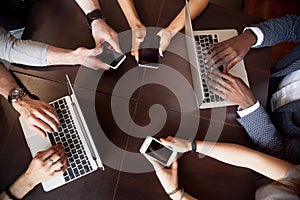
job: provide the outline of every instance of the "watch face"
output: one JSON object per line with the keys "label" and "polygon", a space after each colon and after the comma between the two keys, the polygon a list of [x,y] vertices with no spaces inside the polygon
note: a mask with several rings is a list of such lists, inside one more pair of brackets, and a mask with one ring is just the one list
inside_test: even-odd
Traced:
{"label": "watch face", "polygon": [[24,96],[24,92],[23,89],[19,88],[14,88],[16,89],[11,90],[10,95],[12,99],[16,99],[20,98]]}

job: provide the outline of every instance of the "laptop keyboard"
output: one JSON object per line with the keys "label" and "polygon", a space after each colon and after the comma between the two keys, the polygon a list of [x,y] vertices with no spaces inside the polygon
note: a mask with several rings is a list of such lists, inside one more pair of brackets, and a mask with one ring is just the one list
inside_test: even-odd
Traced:
{"label": "laptop keyboard", "polygon": [[55,108],[56,112],[61,123],[61,125],[58,132],[48,133],[50,140],[52,145],[61,144],[64,148],[68,158],[69,166],[63,175],[66,182],[70,181],[73,179],[83,175],[91,171],[92,168],[85,151],[77,131],[73,120],[69,110],[65,99],[60,99],[50,104]]}
{"label": "laptop keyboard", "polygon": [[209,88],[207,84],[207,75],[211,70],[205,63],[205,58],[209,58],[208,54],[203,51],[212,45],[218,43],[218,36],[217,34],[213,34],[211,35],[196,35],[194,36],[196,44],[198,59],[200,68],[200,72],[202,81],[203,87],[204,96],[203,103],[208,103],[212,102],[225,101],[221,97],[211,92],[210,92]]}

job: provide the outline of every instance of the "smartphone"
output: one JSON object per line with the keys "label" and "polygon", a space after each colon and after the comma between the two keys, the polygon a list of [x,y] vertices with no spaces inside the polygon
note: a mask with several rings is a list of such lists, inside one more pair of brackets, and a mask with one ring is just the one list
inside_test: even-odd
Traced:
{"label": "smartphone", "polygon": [[97,58],[101,59],[104,63],[110,67],[110,68],[117,69],[124,60],[125,60],[126,56],[127,55],[121,54],[108,48],[104,47],[103,50],[103,51],[99,56],[98,54]]}
{"label": "smartphone", "polygon": [[170,147],[167,146],[163,144],[158,140],[150,136],[147,136],[144,141],[141,147],[140,148],[140,152],[143,154],[145,154],[151,157],[160,163],[167,167],[169,167],[172,163],[176,157],[176,151],[175,151]]}
{"label": "smartphone", "polygon": [[139,58],[138,65],[142,67],[154,68],[158,68],[159,66],[158,61],[159,63],[159,42],[160,38],[157,36],[146,36],[144,40],[140,45],[139,50]]}

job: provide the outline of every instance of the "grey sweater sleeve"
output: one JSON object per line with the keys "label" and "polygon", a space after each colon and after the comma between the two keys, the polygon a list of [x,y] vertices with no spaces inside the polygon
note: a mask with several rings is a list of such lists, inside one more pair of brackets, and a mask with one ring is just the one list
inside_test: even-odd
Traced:
{"label": "grey sweater sleeve", "polygon": [[42,43],[29,40],[21,40],[17,39],[9,33],[2,28],[0,28],[0,42],[1,46],[0,51],[0,59],[2,59],[8,61],[12,63],[16,63],[33,66],[45,66],[47,65],[46,56],[48,45]]}

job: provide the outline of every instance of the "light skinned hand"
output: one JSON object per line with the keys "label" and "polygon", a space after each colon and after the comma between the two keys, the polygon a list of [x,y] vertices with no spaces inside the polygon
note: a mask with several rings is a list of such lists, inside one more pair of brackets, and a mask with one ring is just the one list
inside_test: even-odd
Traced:
{"label": "light skinned hand", "polygon": [[169,135],[166,139],[160,138],[160,141],[164,144],[173,148],[176,152],[183,153],[187,152],[191,150],[191,142],[188,140],[183,139],[170,136]]}
{"label": "light skinned hand", "polygon": [[107,70],[109,69],[109,66],[104,63],[101,59],[97,58],[103,51],[103,49],[101,45],[99,45],[93,49],[89,49],[82,47],[77,48],[75,51],[75,56],[76,54],[79,60],[79,63],[91,69],[96,70],[102,69]]}
{"label": "light skinned hand", "polygon": [[44,132],[56,132],[58,131],[58,127],[60,124],[60,122],[57,116],[54,108],[47,103],[42,101],[38,100],[31,99],[27,94],[22,100],[23,101],[17,101],[13,103],[13,107],[18,111],[25,122],[29,128],[37,132],[43,136],[46,137],[46,133]]}
{"label": "light skinned hand", "polygon": [[[68,165],[67,155],[61,145],[55,145],[47,150],[43,151],[37,153],[31,162],[24,175],[28,181],[34,185],[36,185],[42,182],[49,180],[54,177],[63,174],[66,169],[67,169]],[[50,159],[54,160],[53,161],[52,165],[51,163],[49,163]]]}
{"label": "light skinned hand", "polygon": [[135,59],[138,63],[139,59],[139,53],[138,49],[139,49],[141,43],[144,41],[147,31],[144,25],[142,24],[139,25],[139,26],[133,29],[132,30],[132,40],[131,55],[134,56]]}
{"label": "light skinned hand", "polygon": [[208,76],[208,85],[210,90],[214,93],[218,95],[222,98],[236,105],[238,105],[243,109],[245,109],[255,104],[257,100],[256,99],[253,94],[250,88],[245,84],[243,80],[230,74],[229,74],[221,72],[217,74],[211,72]]}
{"label": "light skinned hand", "polygon": [[165,29],[160,30],[157,34],[160,38],[160,42],[159,53],[162,58],[163,56],[163,54],[166,50],[170,43],[172,38],[173,38],[176,33],[175,31],[164,28]]}
{"label": "light skinned hand", "polygon": [[99,20],[94,20],[92,23],[92,34],[94,38],[96,46],[98,46],[105,42],[109,43],[113,49],[121,54],[123,54],[119,44],[118,36],[116,32],[109,26],[106,23],[103,19],[97,19]]}
{"label": "light skinned hand", "polygon": [[229,73],[228,72],[231,68],[245,57],[245,56],[249,51],[252,45],[256,44],[256,37],[248,30],[243,33],[239,35],[225,41],[219,43],[212,46],[207,49],[207,52],[210,52],[210,57],[213,64],[214,62],[214,66],[219,67],[224,66],[225,68],[225,72]]}
{"label": "light skinned hand", "polygon": [[163,167],[160,163],[156,161],[147,155],[145,155],[145,156],[153,166],[156,172],[156,174],[158,178],[166,193],[169,193],[173,191],[177,188],[178,188],[178,164],[177,160],[174,160],[174,161],[168,169]]}

